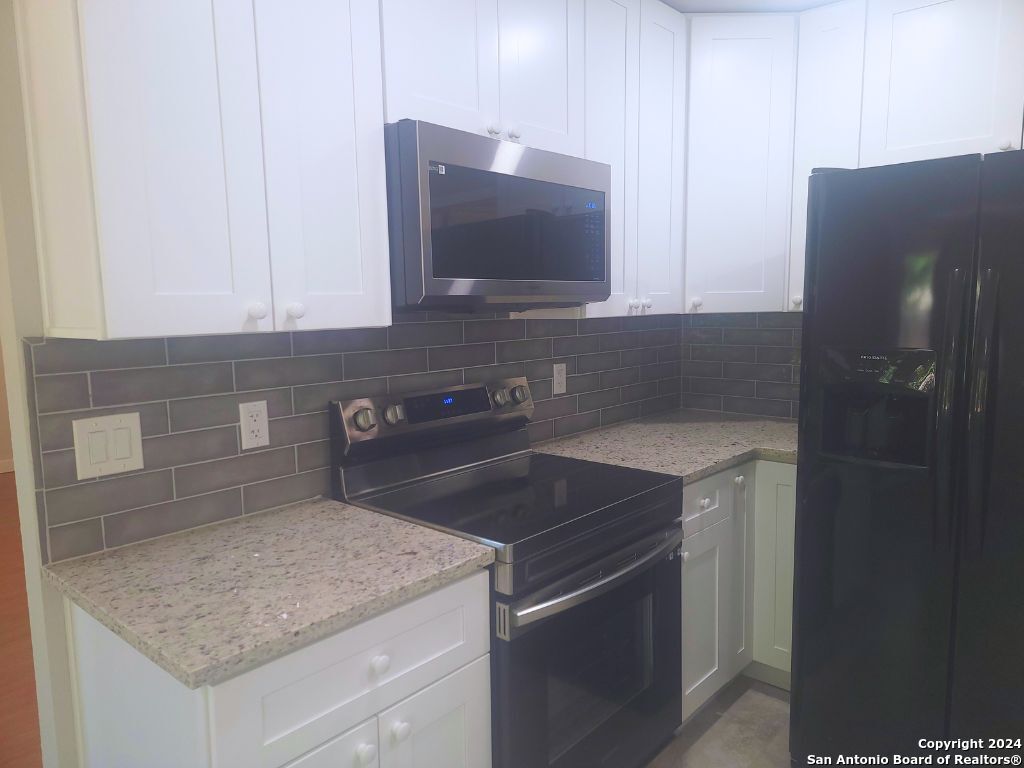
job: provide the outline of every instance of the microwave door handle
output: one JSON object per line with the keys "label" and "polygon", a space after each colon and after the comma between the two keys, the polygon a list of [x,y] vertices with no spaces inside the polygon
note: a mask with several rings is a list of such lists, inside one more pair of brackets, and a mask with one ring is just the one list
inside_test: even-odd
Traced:
{"label": "microwave door handle", "polygon": [[970,545],[976,534],[977,552],[981,552],[984,546],[987,509],[987,491],[985,474],[988,442],[988,407],[992,373],[993,347],[995,343],[995,328],[997,315],[999,274],[992,269],[986,269],[980,276],[980,287],[978,295],[968,406],[967,465],[967,495],[966,544]]}
{"label": "microwave door handle", "polygon": [[676,532],[662,544],[642,557],[611,574],[586,586],[544,602],[511,611],[511,626],[515,628],[522,627],[579,606],[614,589],[654,562],[663,558],[680,545],[683,537],[683,531]]}
{"label": "microwave door handle", "polygon": [[962,330],[965,306],[967,301],[965,271],[957,267],[950,275],[948,290],[943,350],[939,360],[940,384],[937,395],[938,425],[936,460],[934,470],[935,510],[934,527],[948,526],[948,542],[952,547],[954,526],[952,497],[953,491],[952,479],[954,475],[952,443],[954,439],[955,414],[954,410],[957,394],[957,373],[960,369]]}

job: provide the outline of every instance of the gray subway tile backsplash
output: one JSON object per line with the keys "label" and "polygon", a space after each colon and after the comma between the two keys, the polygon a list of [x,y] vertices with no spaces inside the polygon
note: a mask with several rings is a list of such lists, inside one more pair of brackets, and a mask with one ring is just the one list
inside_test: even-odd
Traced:
{"label": "gray subway tile backsplash", "polygon": [[[685,405],[700,408],[785,416],[795,415],[800,334],[798,316],[735,315],[661,316],[583,319],[529,319],[404,312],[387,328],[100,342],[53,340],[25,344],[34,401],[33,435],[38,431],[37,464],[41,534],[55,561],[321,495],[328,491],[330,454],[326,408],[331,400],[446,387],[517,376],[529,377],[537,408],[529,430],[532,440],[548,439]],[[79,482],[75,476],[71,434],[72,419],[135,411],[141,413],[146,467],[137,473]],[[267,400],[271,446],[241,453],[238,443],[238,403]],[[566,364],[567,393],[552,395],[553,364]]]}

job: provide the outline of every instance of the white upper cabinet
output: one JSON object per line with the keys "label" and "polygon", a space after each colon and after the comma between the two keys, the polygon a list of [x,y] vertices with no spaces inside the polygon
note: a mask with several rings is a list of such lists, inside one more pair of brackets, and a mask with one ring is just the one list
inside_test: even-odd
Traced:
{"label": "white upper cabinet", "polygon": [[495,135],[499,133],[498,58],[498,0],[381,0],[387,121],[392,122],[407,118],[421,120],[472,132]]}
{"label": "white upper cabinet", "polygon": [[390,323],[389,280],[379,18],[376,6],[359,0],[255,0],[268,216],[274,292],[275,326],[285,330],[386,324]]}
{"label": "white upper cabinet", "polygon": [[1009,0],[872,0],[868,10],[862,135],[860,164],[867,166],[1020,148],[1024,103],[1024,1]]}
{"label": "white upper cabinet", "polygon": [[866,0],[846,0],[802,13],[799,20],[799,41],[790,250],[788,310],[802,310],[807,217],[808,181],[812,169],[823,167],[857,168],[859,159],[861,102],[863,77]]}
{"label": "white upper cabinet", "polygon": [[182,0],[172,3],[141,3],[136,0],[91,0],[79,4],[85,103],[91,140],[96,219],[107,336],[138,336],[227,332],[272,329],[270,281],[254,27],[252,5],[244,0]]}
{"label": "white upper cabinet", "polygon": [[379,14],[375,3],[320,0],[181,0],[177,2],[139,2],[135,0],[55,0],[46,4],[20,0],[17,6],[41,272],[46,335],[88,338],[133,337],[385,325],[390,319]]}
{"label": "white upper cabinet", "polygon": [[630,310],[630,302],[636,300],[637,192],[639,51],[641,0],[585,0],[585,59],[587,63],[585,90],[585,132],[584,157],[611,166],[610,225],[611,296],[606,302],[588,304],[585,309],[588,317],[627,315]]}
{"label": "white upper cabinet", "polygon": [[687,71],[687,18],[657,0],[642,0],[640,51],[638,195],[637,297],[641,303],[640,312],[661,314],[681,312],[682,307],[683,283],[685,158]]}
{"label": "white upper cabinet", "polygon": [[778,310],[783,309],[789,240],[795,97],[796,21],[794,16],[766,14],[697,16],[692,19],[686,258],[687,311],[721,312]]}
{"label": "white upper cabinet", "polygon": [[584,0],[498,0],[500,125],[505,137],[529,146],[569,155],[582,155],[584,142]]}
{"label": "white upper cabinet", "polygon": [[382,0],[387,122],[411,118],[519,142],[530,146],[571,155],[582,155],[584,142],[584,0],[440,0],[431,3],[420,0]]}

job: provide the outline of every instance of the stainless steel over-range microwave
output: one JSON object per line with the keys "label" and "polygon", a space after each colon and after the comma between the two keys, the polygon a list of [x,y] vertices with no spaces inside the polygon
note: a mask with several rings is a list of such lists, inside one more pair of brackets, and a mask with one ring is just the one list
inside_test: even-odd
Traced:
{"label": "stainless steel over-range microwave", "polygon": [[396,305],[430,309],[495,311],[570,306],[607,299],[610,293],[609,216],[610,166],[418,121],[404,120],[386,126],[388,205],[393,295]]}

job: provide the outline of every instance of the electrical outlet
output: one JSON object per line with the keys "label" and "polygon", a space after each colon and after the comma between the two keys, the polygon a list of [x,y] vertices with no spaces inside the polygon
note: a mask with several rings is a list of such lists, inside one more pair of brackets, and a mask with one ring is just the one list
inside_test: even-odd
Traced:
{"label": "electrical outlet", "polygon": [[566,363],[556,363],[553,367],[553,394],[564,394],[566,391]]}
{"label": "electrical outlet", "polygon": [[242,451],[269,445],[270,440],[269,433],[267,405],[267,401],[255,401],[257,402],[240,403],[239,408],[241,439],[241,447]]}

